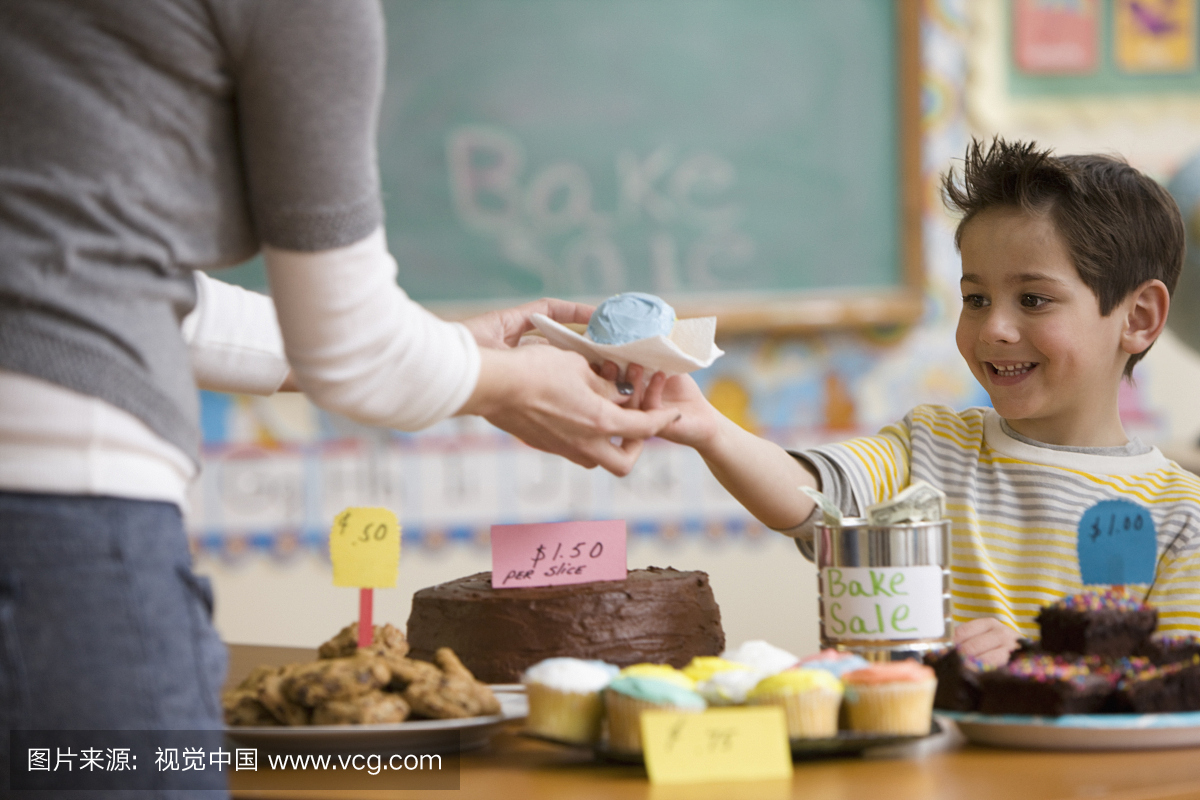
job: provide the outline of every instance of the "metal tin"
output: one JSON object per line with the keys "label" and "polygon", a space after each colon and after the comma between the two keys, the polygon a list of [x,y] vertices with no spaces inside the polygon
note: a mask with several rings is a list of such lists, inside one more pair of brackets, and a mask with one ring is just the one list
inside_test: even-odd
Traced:
{"label": "metal tin", "polygon": [[819,583],[822,646],[853,652],[871,661],[886,661],[909,657],[944,647],[951,641],[950,548],[951,521],[947,520],[879,526],[860,518],[844,518],[840,526],[816,525],[814,547]]}

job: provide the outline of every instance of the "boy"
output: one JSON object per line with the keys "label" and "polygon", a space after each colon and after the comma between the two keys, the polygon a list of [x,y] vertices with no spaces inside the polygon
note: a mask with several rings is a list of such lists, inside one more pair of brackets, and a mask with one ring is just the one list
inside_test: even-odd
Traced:
{"label": "boy", "polygon": [[739,428],[709,405],[690,376],[653,377],[643,407],[675,406],[684,415],[658,435],[695,448],[721,483],[761,522],[794,538],[810,559],[815,506],[797,487],[817,487],[851,516],[921,478],[945,491],[952,524],[952,593],[956,643],[965,654],[1002,664],[1021,636],[1036,636],[1035,615],[1041,606],[1082,587],[1077,554],[1078,528],[1085,512],[1103,500],[1127,500],[1149,511],[1156,534],[1158,560],[1155,582],[1134,590],[1158,605],[1161,630],[1200,633],[1200,480],[1124,432],[1118,413],[1118,388],[1163,329],[1184,255],[1184,227],[1177,206],[1160,186],[1121,161],[1103,156],[1056,157],[1027,144],[994,140],[989,149],[976,142],[968,148],[961,187],[952,169],[943,182],[948,204],[964,214],[955,235],[963,262],[963,306],[956,335],[959,351],[989,395],[993,409],[920,406],[879,434],[792,454]]}

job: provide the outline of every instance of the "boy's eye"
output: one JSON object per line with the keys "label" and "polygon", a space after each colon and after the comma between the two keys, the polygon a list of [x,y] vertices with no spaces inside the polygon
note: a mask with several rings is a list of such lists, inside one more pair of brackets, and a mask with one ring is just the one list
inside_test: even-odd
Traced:
{"label": "boy's eye", "polygon": [[1023,307],[1028,308],[1039,308],[1050,301],[1046,298],[1030,294],[1026,294],[1021,296],[1020,302]]}
{"label": "boy's eye", "polygon": [[969,294],[962,297],[963,303],[965,307],[973,309],[979,309],[984,307],[988,304],[986,298],[978,294]]}

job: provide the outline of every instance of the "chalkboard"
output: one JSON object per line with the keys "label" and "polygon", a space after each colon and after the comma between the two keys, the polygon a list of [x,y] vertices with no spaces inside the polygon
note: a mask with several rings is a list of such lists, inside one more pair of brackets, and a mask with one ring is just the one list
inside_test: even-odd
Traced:
{"label": "chalkboard", "polygon": [[389,245],[400,267],[399,282],[410,295],[449,317],[548,295],[594,300],[623,290],[650,291],[668,298],[683,315],[718,312],[722,331],[860,322],[904,322],[919,312],[919,190],[916,184],[917,2],[884,0],[394,0],[384,3],[388,44],[387,80],[380,122],[380,163]]}

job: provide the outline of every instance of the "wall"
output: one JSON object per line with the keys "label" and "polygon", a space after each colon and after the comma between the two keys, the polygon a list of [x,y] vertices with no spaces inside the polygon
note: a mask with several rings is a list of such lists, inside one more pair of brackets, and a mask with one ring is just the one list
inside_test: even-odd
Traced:
{"label": "wall", "polygon": [[[324,546],[332,514],[349,504],[384,504],[399,511],[404,531],[399,588],[378,593],[377,618],[403,624],[413,590],[489,568],[488,527],[491,523],[597,517],[627,519],[630,526],[629,565],[702,569],[710,573],[730,644],[761,637],[802,655],[817,649],[815,571],[785,538],[762,529],[714,482],[693,452],[654,441],[632,475],[622,480],[535,453],[477,420],[451,420],[416,436],[369,430],[318,412],[299,397],[251,398],[203,397],[206,450],[204,475],[193,491],[189,521],[199,568],[216,583],[218,628],[228,641],[313,646],[356,617],[355,592],[333,588]],[[1156,147],[1146,144],[1137,127],[1066,125],[1043,131],[1043,121],[982,115],[999,94],[978,80],[982,62],[976,57],[968,81],[968,53],[995,50],[996,28],[978,22],[988,3],[926,2],[922,29],[923,231],[928,277],[926,314],[912,330],[829,333],[809,338],[750,337],[721,341],[728,354],[696,377],[712,401],[740,424],[789,447],[801,447],[872,431],[925,401],[960,407],[987,402],[954,348],[960,266],[952,238],[954,222],[941,208],[938,177],[963,152],[969,133],[1002,130],[1017,135],[1043,134],[1076,148],[1102,141],[1133,146],[1130,155],[1166,171],[1185,145],[1175,146],[1170,127]],[[1165,340],[1139,368],[1139,383],[1122,394],[1122,412],[1130,430],[1153,442],[1200,429],[1200,411],[1174,388],[1183,385],[1200,388],[1200,359]]]}
{"label": "wall", "polygon": [[[1071,97],[1029,97],[1010,92],[1007,64],[1006,5],[1005,0],[973,0],[964,7],[968,14],[968,80],[966,86],[967,114],[971,133],[982,137],[1001,136],[1036,141],[1063,154],[1093,152],[1120,154],[1136,167],[1165,184],[1185,161],[1200,154],[1200,92],[1093,94]],[[1147,438],[1190,467],[1197,462],[1194,443],[1200,434],[1200,406],[1194,399],[1200,391],[1200,356],[1168,330],[1134,372],[1141,394],[1140,411],[1154,418]],[[1179,306],[1172,309],[1173,316],[1184,312]]]}

